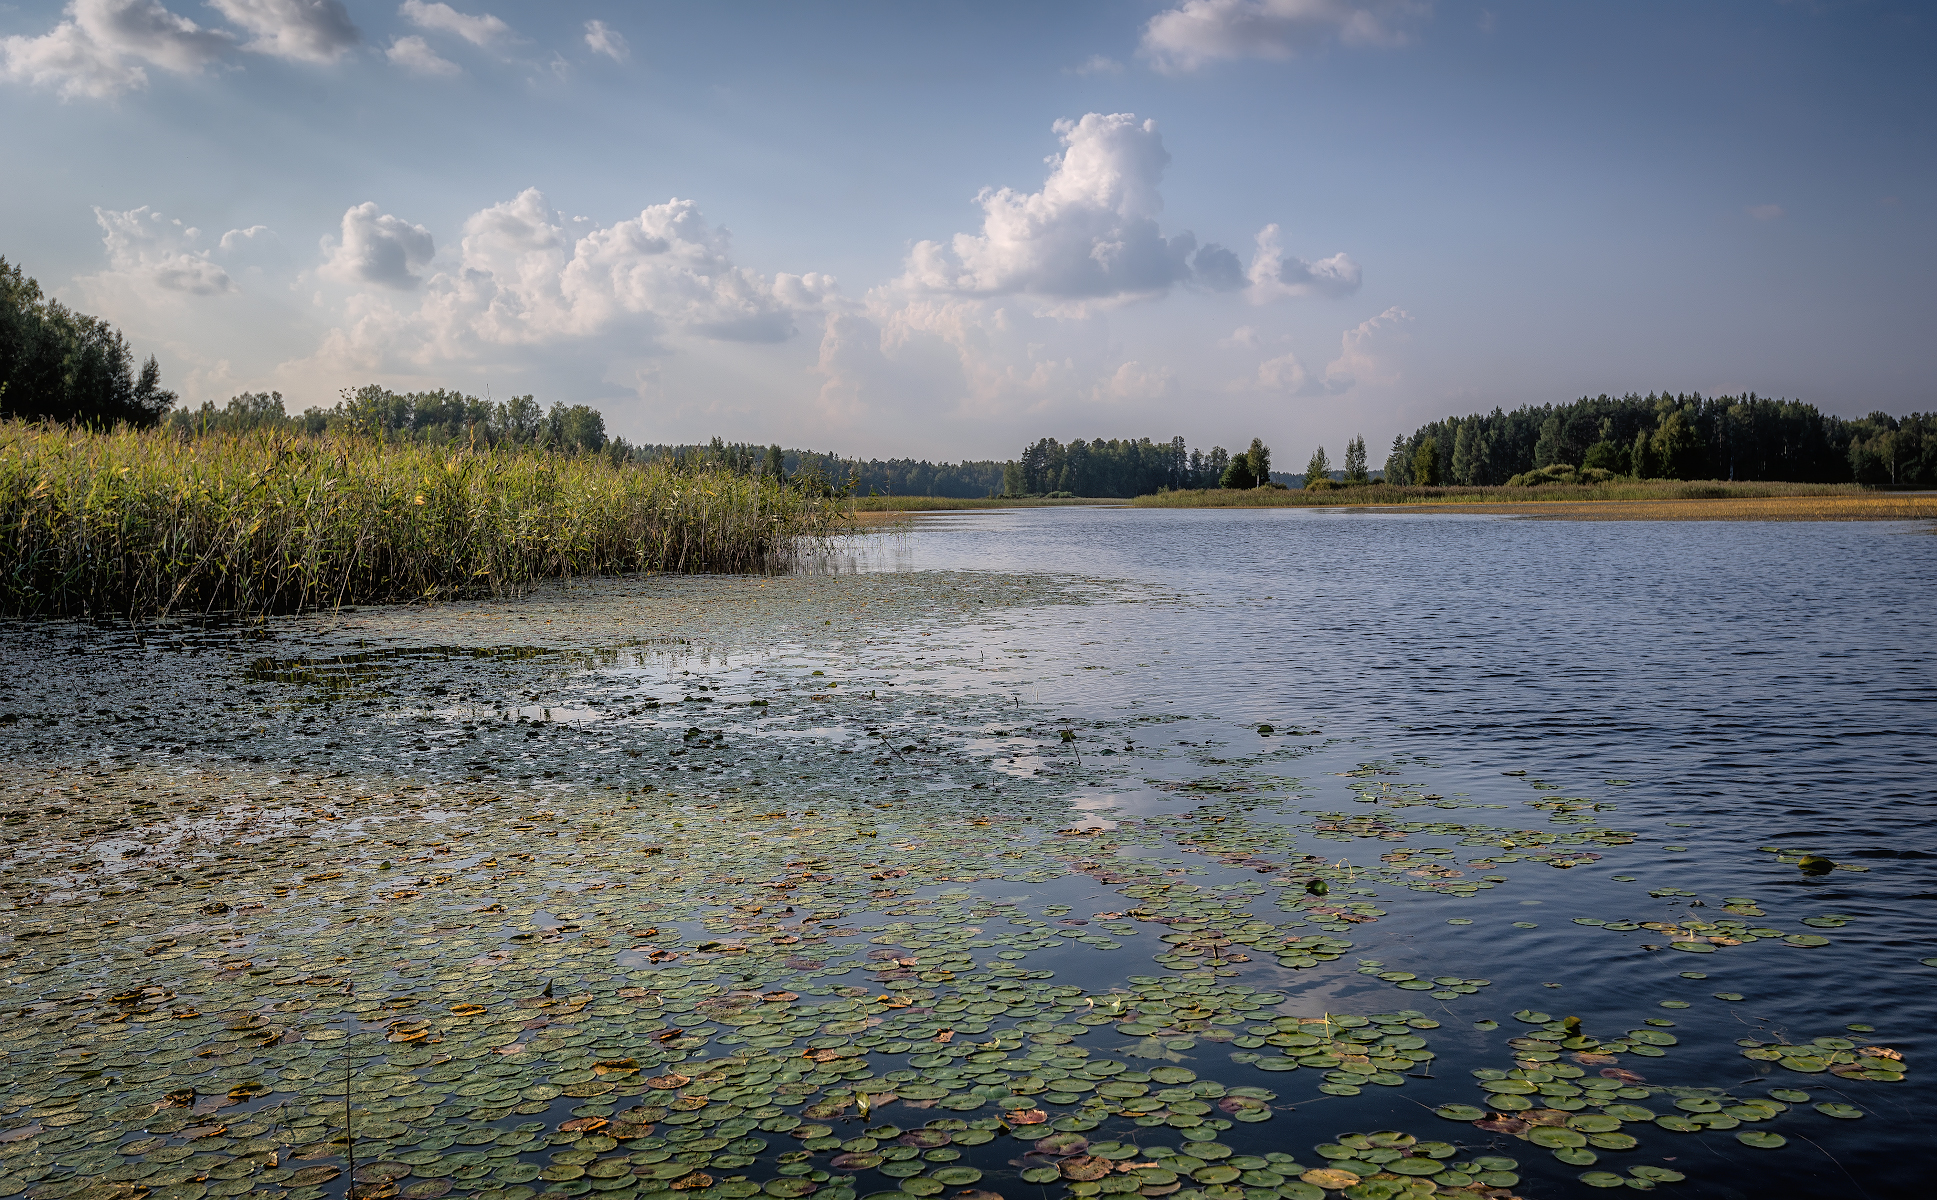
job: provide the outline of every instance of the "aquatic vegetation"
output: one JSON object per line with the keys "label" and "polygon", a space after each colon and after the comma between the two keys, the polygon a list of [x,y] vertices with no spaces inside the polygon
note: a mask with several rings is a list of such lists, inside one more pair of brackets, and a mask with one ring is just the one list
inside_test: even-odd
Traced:
{"label": "aquatic vegetation", "polygon": [[[0,889],[0,968],[19,1004],[0,1016],[0,1195],[46,1200],[194,1200],[259,1192],[267,1200],[439,1200],[997,1197],[1346,1200],[1563,1194],[1575,1186],[1653,1188],[1698,1175],[1682,1139],[1715,1135],[1781,1163],[1809,1139],[1881,1127],[1890,1109],[1865,1096],[1910,1079],[1902,1047],[1868,1026],[1743,1027],[1730,1003],[1699,998],[1757,955],[1796,957],[1794,938],[1861,923],[1808,897],[1712,895],[1686,862],[1650,868],[1662,824],[1531,774],[1453,788],[1434,766],[1289,729],[1156,713],[1086,721],[957,681],[981,660],[940,636],[975,623],[1007,635],[1051,604],[1102,603],[1084,590],[1002,575],[594,582],[508,604],[468,603],[231,629],[0,630],[33,677],[0,682],[0,806],[9,840]],[[1676,984],[1611,1017],[1578,1020],[1492,936],[1550,939],[1587,959],[1626,953]],[[68,635],[125,715],[77,717],[58,688],[58,637]],[[1505,927],[1522,897],[1574,904],[1524,936]],[[1696,939],[1728,959],[1651,956],[1640,948]],[[1643,888],[1597,887],[1615,865],[1652,872]],[[1844,936],[1806,958],[1850,953]]]}
{"label": "aquatic vegetation", "polygon": [[286,612],[369,602],[516,592],[543,578],[648,571],[759,571],[789,564],[804,541],[824,540],[842,527],[834,501],[713,466],[685,470],[665,463],[617,466],[596,455],[565,456],[500,447],[478,450],[390,444],[348,436],[310,439],[264,432],[186,437],[162,430],[99,432],[0,421],[0,612],[35,615],[151,616],[179,611]]}

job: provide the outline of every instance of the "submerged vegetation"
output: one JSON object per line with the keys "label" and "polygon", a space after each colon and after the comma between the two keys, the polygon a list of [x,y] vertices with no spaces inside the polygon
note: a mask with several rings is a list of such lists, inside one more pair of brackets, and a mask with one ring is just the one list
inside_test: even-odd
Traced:
{"label": "submerged vegetation", "polygon": [[474,449],[390,442],[350,433],[305,438],[271,431],[183,436],[166,428],[106,431],[0,422],[0,613],[150,616],[179,610],[259,613],[522,589],[540,578],[645,571],[758,571],[787,563],[802,539],[826,538],[843,520],[835,499],[804,488],[707,465],[616,463],[599,454],[550,454],[507,445]]}

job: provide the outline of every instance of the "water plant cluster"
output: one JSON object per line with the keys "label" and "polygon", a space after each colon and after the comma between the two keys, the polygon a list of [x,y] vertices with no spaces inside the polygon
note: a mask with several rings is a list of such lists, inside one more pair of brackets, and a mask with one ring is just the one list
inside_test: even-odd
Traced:
{"label": "water plant cluster", "polygon": [[179,611],[284,612],[372,602],[518,591],[543,578],[645,571],[763,571],[790,563],[802,546],[836,533],[842,519],[831,501],[783,484],[706,465],[614,464],[596,456],[564,456],[503,446],[473,450],[391,443],[357,436],[299,437],[264,431],[191,437],[124,426],[108,432],[6,421],[0,424],[0,612],[39,615],[149,616]]}
{"label": "water plant cluster", "polygon": [[[1615,1186],[1644,1191],[1715,1175],[1714,1146],[1784,1164],[1870,1120],[1909,1076],[1902,1032],[1861,1023],[1791,1032],[1746,997],[1760,959],[1850,954],[1862,917],[1796,897],[1709,893],[1668,831],[1628,815],[1622,781],[1571,787],[1518,769],[1458,791],[1416,759],[1368,757],[1319,733],[1154,711],[1077,721],[960,680],[963,626],[1020,629],[1052,594],[1025,579],[931,575],[890,588],[868,578],[598,584],[566,602],[455,605],[232,630],[71,633],[77,656],[145,657],[99,679],[144,716],[53,732],[52,657],[0,698],[7,870],[0,878],[0,969],[21,1004],[1,1019],[0,1195],[45,1200],[388,1200],[672,1200],[1148,1197],[1152,1200],[1490,1200]],[[1657,1005],[1562,1008],[1510,946],[1545,936],[1671,990]],[[1847,867],[1787,844],[1755,859],[1786,879]],[[757,658],[702,650],[707,641],[792,647]],[[1130,790],[1149,797],[1145,813],[1092,798]]]}

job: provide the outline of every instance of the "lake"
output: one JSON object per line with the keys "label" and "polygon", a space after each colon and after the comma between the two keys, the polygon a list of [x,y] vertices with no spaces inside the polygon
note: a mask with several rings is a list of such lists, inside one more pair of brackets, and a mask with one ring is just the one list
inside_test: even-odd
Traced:
{"label": "lake", "polygon": [[1931,880],[1937,539],[1910,525],[1572,522],[1345,512],[1058,508],[927,515],[775,578],[629,579],[560,584],[523,598],[226,623],[0,625],[0,777],[8,839],[0,965],[9,994],[0,1118],[0,1197],[341,1197],[356,1169],[358,1197],[854,1197],[1131,1195],[1207,1200],[1574,1195],[1616,1186],[1700,1196],[1920,1194],[1934,1096],[1923,1072],[1937,971]]}

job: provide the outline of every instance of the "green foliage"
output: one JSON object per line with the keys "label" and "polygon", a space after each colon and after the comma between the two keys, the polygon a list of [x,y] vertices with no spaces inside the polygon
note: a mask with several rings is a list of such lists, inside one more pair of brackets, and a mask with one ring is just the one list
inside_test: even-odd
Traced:
{"label": "green foliage", "polygon": [[1271,475],[1270,458],[1270,451],[1259,438],[1254,437],[1245,455],[1246,464],[1256,486],[1263,486],[1269,483]]}
{"label": "green foliage", "polygon": [[1425,437],[1413,449],[1410,474],[1410,482],[1415,486],[1438,486],[1440,482],[1439,459],[1439,443],[1436,437]]}
{"label": "green foliage", "polygon": [[1534,406],[1434,421],[1395,441],[1387,466],[1387,483],[1420,485],[1419,448],[1430,439],[1439,447],[1440,482],[1460,486],[1498,486],[1513,477],[1560,463],[1639,478],[1766,480],[1805,482],[1859,482],[1900,486],[1937,487],[1937,414],[1912,414],[1900,420],[1879,412],[1854,420],[1828,415],[1801,401],[1774,400],[1754,395],[1712,397],[1664,393],[1585,397],[1570,404]]}
{"label": "green foliage", "polygon": [[1396,435],[1385,464],[1384,475],[1384,483],[1395,486],[1406,486],[1412,482],[1411,467],[1413,455],[1408,449],[1407,440],[1403,435]]}
{"label": "green foliage", "polygon": [[1308,462],[1304,474],[1304,485],[1307,489],[1328,486],[1332,483],[1330,462],[1326,451],[1322,445],[1316,448]]}
{"label": "green foliage", "polygon": [[[1044,495],[1060,490],[1087,497],[1134,497],[1163,489],[1180,490],[1227,486],[1260,486],[1268,477],[1270,451],[1254,440],[1267,476],[1258,477],[1248,451],[1234,457],[1219,446],[1208,453],[1187,449],[1181,436],[1159,444],[1147,439],[1076,440],[1066,445],[1047,437],[1026,448],[1017,465],[1020,488],[1004,473],[1003,492],[1012,495]],[[1223,483],[1235,463],[1244,463],[1243,484]]]}
{"label": "green foliage", "polygon": [[1371,482],[1367,465],[1367,449],[1363,436],[1354,436],[1349,442],[1345,453],[1344,466],[1345,483],[1354,486],[1361,486]]}
{"label": "green foliage", "polygon": [[515,446],[455,450],[340,433],[309,438],[275,430],[186,436],[169,429],[100,431],[0,422],[0,613],[152,616],[175,610],[290,611],[344,604],[516,590],[544,577],[641,571],[764,570],[787,560],[801,539],[824,538],[838,529],[839,505],[799,488],[705,464],[616,465],[603,454],[560,455]]}
{"label": "green foliage", "polygon": [[1252,471],[1249,455],[1239,455],[1232,458],[1218,481],[1218,486],[1225,489],[1244,490],[1259,487],[1259,481]]}
{"label": "green foliage", "polygon": [[0,257],[0,417],[104,425],[126,422],[142,426],[151,425],[176,402],[176,395],[161,388],[159,366],[151,355],[136,373],[132,354],[120,332],[97,318],[74,312],[43,294],[37,282]]}
{"label": "green foliage", "polygon": [[1588,448],[1582,464],[1584,468],[1605,470],[1612,475],[1625,475],[1630,473],[1632,456],[1630,447],[1611,440],[1602,439]]}
{"label": "green foliage", "polygon": [[1899,420],[1881,412],[1873,412],[1867,416],[1850,423],[1853,433],[1847,452],[1851,473],[1856,482],[1873,485],[1937,487],[1937,414],[1912,414]]}
{"label": "green foliage", "polygon": [[1615,478],[1614,473],[1603,468],[1588,467],[1577,470],[1567,463],[1557,463],[1509,478],[1503,486],[1514,487],[1537,487],[1546,484],[1587,485],[1607,483]]}

